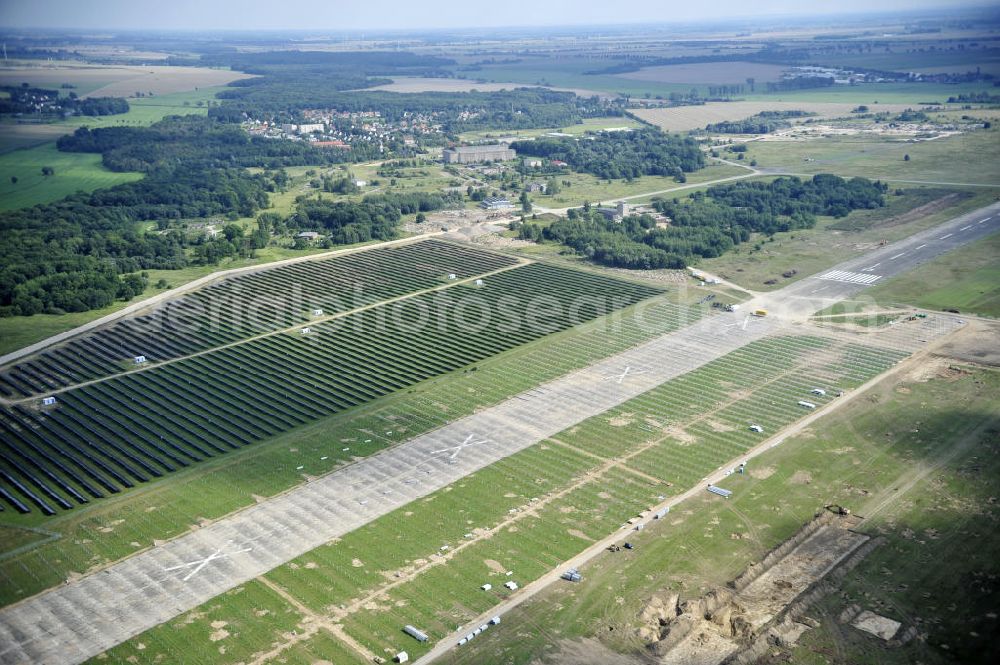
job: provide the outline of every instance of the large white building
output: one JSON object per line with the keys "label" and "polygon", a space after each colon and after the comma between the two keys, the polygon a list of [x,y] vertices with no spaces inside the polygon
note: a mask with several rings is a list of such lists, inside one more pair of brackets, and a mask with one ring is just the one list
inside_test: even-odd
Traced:
{"label": "large white building", "polygon": [[465,164],[513,160],[516,156],[516,151],[503,144],[495,144],[491,145],[463,146],[443,150],[444,162]]}

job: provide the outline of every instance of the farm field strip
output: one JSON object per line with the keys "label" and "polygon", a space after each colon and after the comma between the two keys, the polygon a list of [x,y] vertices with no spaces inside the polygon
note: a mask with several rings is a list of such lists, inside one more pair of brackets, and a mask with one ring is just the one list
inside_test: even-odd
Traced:
{"label": "farm field strip", "polygon": [[[546,327],[518,325],[505,332],[492,326],[464,329],[452,319],[456,312],[483,302],[494,312],[510,297],[512,312],[524,319],[533,298],[543,295],[567,303],[584,294],[619,308],[660,293],[652,288],[539,264],[528,264],[492,276],[484,287],[455,286],[447,290],[450,301],[444,308],[427,293],[394,303],[406,323],[430,317],[412,332],[402,322],[387,330],[384,305],[351,314],[340,320],[314,324],[309,335],[277,334],[66,391],[56,408],[39,412],[20,404],[3,413],[0,425],[13,449],[40,448],[66,461],[52,469],[43,457],[39,466],[48,477],[66,474],[59,484],[78,485],[78,473],[66,473],[67,466],[78,468],[80,475],[129,487],[205,458],[208,447],[218,452],[255,442],[488,357],[576,323],[567,311],[546,321]],[[46,514],[55,514],[51,500],[64,510],[72,506],[50,484],[14,460],[0,457],[0,476]],[[599,305],[579,307],[575,315],[585,321],[602,315]],[[92,405],[111,401],[121,407],[100,416]],[[74,495],[79,501],[85,491],[100,499],[93,487],[80,485]],[[172,436],[167,436],[159,422],[171,423]],[[94,468],[96,456],[101,458],[100,469]],[[36,495],[26,485],[42,491]],[[83,450],[92,451],[85,461]]]}
{"label": "farm field strip", "polygon": [[116,375],[133,367],[133,358],[144,355],[149,363],[182,357],[258,335],[305,324],[316,318],[311,310],[322,309],[321,318],[449,283],[449,273],[462,280],[519,264],[519,260],[494,253],[484,252],[437,240],[426,240],[415,243],[369,250],[323,260],[281,266],[231,278],[169,302],[148,314],[122,321],[43,352],[4,369],[0,376],[0,394],[7,398],[35,395],[100,377]]}

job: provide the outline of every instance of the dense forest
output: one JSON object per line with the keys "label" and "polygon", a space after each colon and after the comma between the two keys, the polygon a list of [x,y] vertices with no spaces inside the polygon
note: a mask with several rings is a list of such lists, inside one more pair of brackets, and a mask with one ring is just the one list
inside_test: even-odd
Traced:
{"label": "dense forest", "polygon": [[230,67],[257,76],[234,82],[218,95],[223,104],[209,109],[210,117],[227,122],[240,122],[248,118],[295,121],[303,109],[335,109],[346,112],[378,111],[385,120],[396,121],[408,115],[431,115],[449,131],[454,133],[481,128],[510,129],[561,126],[572,124],[587,116],[621,111],[596,99],[582,100],[572,93],[533,88],[494,92],[430,92],[402,94],[364,89],[390,82],[389,76],[453,76],[448,67],[454,64],[453,60],[404,52],[323,52],[269,51],[260,53],[225,53],[205,55],[189,64]]}
{"label": "dense forest", "polygon": [[726,121],[710,124],[705,127],[707,132],[733,134],[763,134],[772,132],[776,130],[791,127],[791,123],[787,119],[813,116],[817,114],[800,110],[782,110],[780,111],[763,111],[742,120]]}
{"label": "dense forest", "polygon": [[71,135],[61,137],[57,143],[58,149],[65,152],[83,152],[100,153],[105,166],[111,170],[149,172],[183,163],[189,167],[206,168],[249,167],[278,168],[287,166],[310,165],[369,160],[377,156],[377,146],[360,144],[351,150],[326,150],[311,146],[308,142],[251,137],[240,127],[217,122],[204,116],[169,116],[149,127],[110,127],[91,130],[85,127],[80,128]]}
{"label": "dense forest", "polygon": [[168,220],[229,214],[251,215],[267,204],[267,192],[276,188],[272,176],[251,174],[239,169],[199,169],[184,165],[152,172],[142,180],[87,194],[77,193],[57,202],[0,213],[0,316],[27,315],[43,312],[82,311],[106,306],[116,298],[129,298],[135,294],[121,284],[135,284],[127,274],[150,268],[175,269],[187,265],[184,235],[179,231],[143,231],[140,222],[151,220],[166,228]]}
{"label": "dense forest", "polygon": [[[251,139],[241,129],[196,116],[170,117],[147,128],[117,127],[78,131],[59,140],[60,150],[99,153],[108,168],[118,171],[142,171],[146,178],[88,194],[79,192],[58,202],[0,213],[0,315],[28,315],[41,312],[82,311],[105,306],[116,298],[130,298],[137,287],[133,273],[151,268],[170,269],[185,267],[191,260],[210,263],[242,251],[249,245],[234,228],[214,239],[187,239],[182,232],[169,228],[175,220],[250,216],[268,205],[268,194],[284,186],[288,177],[278,167],[295,164],[313,164],[345,158],[343,151],[327,153],[294,141]],[[254,166],[270,169],[255,176],[242,168]],[[155,222],[156,231],[145,231],[141,222]],[[192,257],[184,250],[193,244]]]}
{"label": "dense forest", "polygon": [[684,174],[704,167],[704,156],[693,138],[667,134],[655,128],[643,128],[632,131],[606,132],[589,135],[583,138],[563,137],[544,137],[530,141],[517,141],[510,145],[519,154],[564,161],[575,170],[589,173],[601,178],[612,179],[633,179],[645,175],[674,176],[680,180],[684,180]]}
{"label": "dense forest", "polygon": [[21,86],[0,86],[0,115],[54,115],[65,116],[69,115],[100,116],[128,113],[130,106],[124,98],[110,97],[79,98],[72,90],[65,98],[56,90],[29,87],[25,84]]}
{"label": "dense forest", "polygon": [[778,178],[771,182],[747,181],[711,187],[705,192],[695,192],[688,200],[654,200],[654,208],[671,219],[667,228],[657,228],[654,219],[650,215],[630,216],[619,222],[611,220],[589,206],[569,211],[568,217],[546,226],[529,222],[521,225],[520,238],[538,242],[545,240],[561,243],[600,264],[633,269],[679,268],[695,257],[709,258],[718,256],[751,238],[752,231],[767,234],[814,226],[817,215],[841,217],[856,209],[870,209],[884,205],[885,184],[861,178],[847,180],[829,174],[818,174],[808,181],[793,177]]}

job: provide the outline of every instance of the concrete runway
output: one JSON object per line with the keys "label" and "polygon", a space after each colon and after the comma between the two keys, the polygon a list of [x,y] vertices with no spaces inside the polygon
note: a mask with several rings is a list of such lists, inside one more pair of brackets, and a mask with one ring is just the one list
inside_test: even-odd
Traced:
{"label": "concrete runway", "polygon": [[[738,312],[713,314],[684,329],[650,341],[352,465],[92,574],[0,611],[0,663],[78,663],[95,656],[121,642],[193,608],[304,553],[469,474],[755,340],[802,323],[809,314],[833,302],[856,295],[870,284],[913,268],[935,256],[1000,229],[1000,204],[988,207],[757,298]],[[765,318],[748,317],[747,308],[767,307],[772,314]]]}

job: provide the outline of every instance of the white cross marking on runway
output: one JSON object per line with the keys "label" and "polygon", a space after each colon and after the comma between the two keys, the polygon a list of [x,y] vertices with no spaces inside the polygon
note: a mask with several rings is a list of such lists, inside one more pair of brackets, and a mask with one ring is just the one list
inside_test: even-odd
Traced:
{"label": "white cross marking on runway", "polygon": [[194,566],[196,567],[181,580],[186,582],[199,572],[211,561],[227,557],[233,554],[243,553],[252,551],[252,548],[247,548],[231,552],[223,553],[222,548],[220,548],[203,559],[176,566],[165,568],[166,571],[173,571]]}
{"label": "white cross marking on runway", "polygon": [[837,270],[833,270],[818,276],[817,279],[847,283],[869,285],[880,279],[881,275],[868,274]]}
{"label": "white cross marking on runway", "polygon": [[482,440],[472,441],[474,434],[469,434],[461,444],[451,447],[431,452],[430,454],[434,455],[450,451],[454,451],[448,457],[449,460],[454,460],[462,449],[475,445],[485,443],[489,440],[484,439]]}
{"label": "white cross marking on runway", "polygon": [[621,374],[617,375],[604,376],[602,380],[614,380],[618,384],[622,384],[623,380],[628,376],[646,373],[647,370],[633,370],[631,366],[626,366]]}

